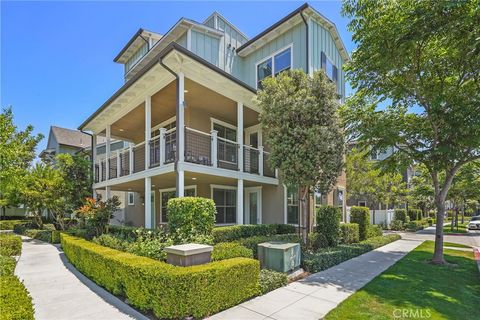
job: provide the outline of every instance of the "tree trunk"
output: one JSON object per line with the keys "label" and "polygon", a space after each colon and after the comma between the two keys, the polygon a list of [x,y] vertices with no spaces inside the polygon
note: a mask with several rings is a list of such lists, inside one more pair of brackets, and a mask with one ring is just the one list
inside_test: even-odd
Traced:
{"label": "tree trunk", "polygon": [[304,186],[301,190],[301,210],[302,221],[299,221],[299,227],[301,230],[302,238],[304,243],[307,244],[308,235],[309,221],[309,215],[307,202],[308,198],[308,192],[309,188]]}
{"label": "tree trunk", "polygon": [[455,214],[455,223],[456,229],[458,232],[458,219],[459,211],[458,207],[456,207]]}
{"label": "tree trunk", "polygon": [[463,200],[462,205],[462,212],[461,219],[461,223],[464,224],[465,210],[465,200]]}

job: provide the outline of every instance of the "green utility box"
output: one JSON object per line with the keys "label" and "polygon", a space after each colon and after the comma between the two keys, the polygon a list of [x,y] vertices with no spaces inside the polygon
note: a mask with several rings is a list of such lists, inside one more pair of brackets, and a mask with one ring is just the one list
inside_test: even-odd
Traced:
{"label": "green utility box", "polygon": [[295,269],[300,266],[301,258],[301,253],[300,244],[296,243],[289,243],[272,241],[258,244],[258,258],[260,262],[262,269],[269,269],[274,270],[280,272],[289,272]]}

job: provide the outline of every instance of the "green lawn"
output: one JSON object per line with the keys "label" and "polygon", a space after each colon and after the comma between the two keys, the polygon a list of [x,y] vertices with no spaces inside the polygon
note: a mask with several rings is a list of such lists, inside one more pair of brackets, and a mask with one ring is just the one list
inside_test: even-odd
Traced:
{"label": "green lawn", "polygon": [[472,248],[472,247],[467,245],[454,243],[448,242],[444,242],[443,245],[448,247],[452,247],[465,248]]}
{"label": "green lawn", "polygon": [[[432,256],[434,242],[426,241],[368,284],[363,288],[351,296],[328,314],[325,319],[395,319],[418,318],[439,319],[478,319],[480,288],[480,274],[472,252],[468,252],[456,250],[445,250],[445,257],[447,261],[457,266],[442,266],[432,265],[427,262]],[[407,312],[403,317],[401,312]]]}
{"label": "green lawn", "polygon": [[455,230],[451,231],[451,227],[450,225],[444,226],[443,230],[445,234],[454,233],[467,233],[467,223],[461,224],[460,222],[458,225],[458,230],[457,227],[454,227],[454,229]]}

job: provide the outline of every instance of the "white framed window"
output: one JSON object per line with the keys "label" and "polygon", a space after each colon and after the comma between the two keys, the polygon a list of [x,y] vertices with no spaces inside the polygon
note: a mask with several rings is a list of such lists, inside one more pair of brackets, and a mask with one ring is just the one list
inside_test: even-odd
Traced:
{"label": "white framed window", "polygon": [[211,198],[214,200],[217,212],[216,217],[216,224],[235,224],[237,221],[237,188],[230,186],[215,185],[211,185]]}
{"label": "white framed window", "polygon": [[299,194],[298,189],[289,187],[286,190],[287,213],[286,222],[288,224],[298,225],[299,223]]}
{"label": "white framed window", "polygon": [[[160,219],[161,223],[165,223],[168,222],[167,215],[167,205],[169,200],[176,197],[176,188],[169,188],[167,189],[161,189],[159,190],[160,194]],[[190,186],[185,186],[184,191],[184,195],[187,197],[196,197],[197,195],[197,187],[196,185],[192,185]]]}
{"label": "white framed window", "polygon": [[286,47],[282,48],[271,55],[263,59],[256,64],[255,69],[256,81],[257,89],[263,89],[261,84],[262,80],[268,77],[277,75],[281,72],[291,69],[293,65],[292,44],[291,44]]}
{"label": "white framed window", "polygon": [[367,207],[367,201],[363,200],[357,202],[358,206]]}
{"label": "white framed window", "polygon": [[211,123],[211,130],[215,130],[218,132],[217,135],[218,137],[234,142],[238,141],[237,140],[237,127],[229,123],[210,117]]}
{"label": "white framed window", "polygon": [[328,78],[338,86],[338,71],[337,67],[333,64],[332,60],[329,59],[323,50],[321,53],[321,67],[325,72]]}
{"label": "white framed window", "polygon": [[133,204],[134,206],[135,194],[134,192],[128,192],[127,196],[128,200],[128,205],[132,206]]}
{"label": "white framed window", "polygon": [[151,128],[151,136],[152,138],[159,135],[160,134],[159,130],[160,128],[164,128],[168,131],[173,130],[176,128],[176,116],[174,116],[170,118]]}
{"label": "white framed window", "polygon": [[323,194],[319,192],[315,191],[314,194],[314,210],[313,217],[314,225],[316,225],[316,215],[318,208],[324,205],[327,205],[328,203],[327,194],[323,193]]}

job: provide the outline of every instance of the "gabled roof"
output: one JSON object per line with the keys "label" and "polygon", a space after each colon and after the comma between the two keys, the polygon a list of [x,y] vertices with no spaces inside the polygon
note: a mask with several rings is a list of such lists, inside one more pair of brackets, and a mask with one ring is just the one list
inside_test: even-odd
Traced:
{"label": "gabled roof", "polygon": [[306,3],[301,6],[289,14],[248,41],[238,48],[236,51],[240,56],[244,52],[248,51],[248,49],[252,50],[252,45],[253,45],[271,34],[275,33],[276,29],[299,15],[304,12],[325,26],[332,36],[336,44],[343,59],[346,61],[350,59],[344,44],[340,37],[337,29],[334,23],[328,19],[312,7],[307,3]]}
{"label": "gabled roof", "polygon": [[[73,147],[82,148],[86,148],[91,146],[91,136],[87,134],[80,131],[71,129],[63,128],[55,126],[51,126],[50,135],[54,136],[56,141],[59,145],[63,145]],[[97,143],[102,143],[106,139],[103,137],[97,137]]]}
{"label": "gabled roof", "polygon": [[214,11],[211,15],[204,20],[203,24],[206,24],[211,18],[216,16],[220,18],[225,21],[228,25],[243,37],[247,40],[250,38],[246,35],[240,30],[232,23],[217,11]]}
{"label": "gabled roof", "polygon": [[[140,28],[131,38],[127,43],[121,50],[114,59],[113,61],[116,62],[120,62],[122,63],[122,59],[129,49],[132,49],[133,52],[143,44],[148,41],[145,37],[149,37],[150,36],[154,37],[157,42],[162,36],[162,35],[157,33]],[[129,58],[125,58],[124,60],[128,59]]]}

